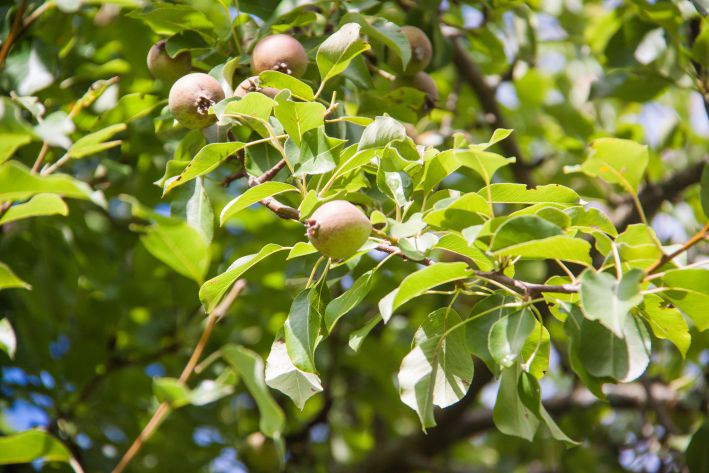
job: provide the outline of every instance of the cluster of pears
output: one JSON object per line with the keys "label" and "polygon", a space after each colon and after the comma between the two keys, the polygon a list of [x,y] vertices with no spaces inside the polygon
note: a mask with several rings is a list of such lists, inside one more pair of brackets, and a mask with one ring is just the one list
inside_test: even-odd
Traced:
{"label": "cluster of pears", "polygon": [[[149,69],[153,76],[168,83],[173,83],[169,93],[168,106],[175,119],[184,127],[190,129],[203,129],[215,123],[216,117],[209,114],[209,107],[225,98],[223,88],[217,80],[208,74],[191,71],[191,56],[189,52],[182,52],[173,58],[167,53],[165,40],[161,40],[150,49],[147,60]],[[333,259],[345,259],[351,257],[367,240],[372,229],[370,221],[359,208],[347,201],[335,200],[321,205],[306,222],[307,234],[314,246],[323,254]],[[279,93],[278,89],[260,86],[258,74],[264,71],[273,70],[299,77],[305,73],[308,65],[308,56],[302,44],[292,36],[278,34],[265,37],[257,43],[252,53],[251,68],[256,75],[243,80],[235,90],[234,96],[242,97],[251,92],[260,92],[271,97]]]}

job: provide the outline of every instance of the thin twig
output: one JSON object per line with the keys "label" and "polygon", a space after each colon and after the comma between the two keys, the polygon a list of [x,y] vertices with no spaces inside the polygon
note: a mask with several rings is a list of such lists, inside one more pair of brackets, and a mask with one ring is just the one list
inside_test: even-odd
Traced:
{"label": "thin twig", "polygon": [[[224,299],[209,315],[204,330],[180,376],[179,381],[184,384],[188,381],[198,363],[200,358],[216,324],[225,314],[243,290],[246,284],[244,280],[238,280]],[[135,457],[145,443],[151,436],[171,410],[171,405],[167,402],[162,402],[144,428],[123,456],[115,468],[112,473],[121,473]]]}
{"label": "thin twig", "polygon": [[707,222],[702,229],[698,232],[677,250],[669,254],[663,254],[661,258],[654,264],[646,270],[646,275],[649,276],[666,264],[698,243],[709,237],[709,222]]}
{"label": "thin twig", "polygon": [[20,34],[23,22],[23,15],[26,8],[26,0],[21,0],[13,21],[10,31],[0,47],[0,69],[3,68],[5,61],[16,38]]}

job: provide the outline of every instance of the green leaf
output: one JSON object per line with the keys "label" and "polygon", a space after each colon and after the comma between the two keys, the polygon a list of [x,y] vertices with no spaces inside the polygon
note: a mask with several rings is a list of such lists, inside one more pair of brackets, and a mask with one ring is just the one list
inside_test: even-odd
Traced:
{"label": "green leaf", "polygon": [[324,125],[324,118],[325,108],[322,104],[315,102],[294,102],[288,99],[288,93],[281,92],[275,97],[278,105],[275,109],[274,114],[283,127],[291,140],[299,147],[303,136],[306,131],[318,128]]}
{"label": "green leaf", "polygon": [[687,324],[679,310],[663,301],[661,297],[653,294],[644,295],[643,304],[639,308],[641,313],[647,321],[655,336],[659,338],[668,340],[674,344],[680,352],[684,359],[691,343],[691,338]]}
{"label": "green leaf", "polygon": [[15,359],[14,358],[16,347],[17,342],[15,333],[13,328],[8,319],[4,318],[0,320],[0,350],[4,351],[11,359]]}
{"label": "green leaf", "polygon": [[378,43],[384,44],[401,59],[402,67],[406,68],[410,60],[411,54],[410,45],[407,38],[401,31],[400,27],[394,23],[384,18],[372,18],[371,25],[364,16],[356,12],[349,12],[341,18],[341,23],[355,22],[359,24],[369,40]]}
{"label": "green leaf", "polygon": [[52,146],[60,147],[66,149],[70,148],[72,142],[69,135],[75,131],[75,126],[68,114],[62,111],[58,111],[50,114],[34,128],[35,133],[45,142]]}
{"label": "green leaf", "polygon": [[471,259],[480,270],[489,271],[493,269],[494,265],[493,261],[479,249],[472,245],[468,245],[464,237],[452,233],[442,236],[433,248],[447,250]]}
{"label": "green leaf", "polygon": [[361,151],[376,148],[384,147],[394,142],[407,140],[406,130],[403,125],[399,122],[388,116],[377,116],[372,124],[366,127],[361,137],[356,151]]}
{"label": "green leaf", "polygon": [[354,23],[346,23],[338,31],[330,36],[322,43],[318,49],[316,57],[316,61],[323,83],[344,71],[349,65],[353,58],[370,49],[370,47],[360,36],[361,25]]}
{"label": "green leaf", "polygon": [[527,407],[520,397],[518,386],[520,377],[524,373],[518,363],[511,367],[503,369],[500,379],[500,384],[496,401],[493,411],[493,420],[496,426],[502,433],[523,438],[531,442],[532,441],[540,423],[536,414]]}
{"label": "green leaf", "polygon": [[605,272],[597,272],[592,269],[588,269],[580,276],[580,303],[586,318],[598,321],[607,327],[619,338],[623,338],[623,329],[630,310],[642,302],[642,297],[640,284],[644,276],[642,271],[634,269],[622,275],[620,280]]}
{"label": "green leaf", "polygon": [[374,282],[374,269],[363,274],[353,283],[351,287],[339,296],[328,303],[325,309],[325,322],[328,332],[331,332],[335,324],[340,318],[360,304],[368,294],[372,287]]}
{"label": "green leaf", "polygon": [[403,360],[398,375],[401,400],[418,413],[423,429],[436,425],[433,415],[433,406],[446,407],[460,400],[468,390],[473,378],[474,368],[472,359],[465,349],[465,339],[463,330],[454,330],[448,334],[448,329],[462,321],[459,315],[452,309],[442,308],[430,314],[414,335],[413,348]]}
{"label": "green leaf", "polygon": [[645,370],[649,364],[651,351],[651,339],[642,321],[634,317],[626,317],[624,323],[622,337],[617,336],[600,323],[586,319],[582,323],[580,335],[579,357],[585,368],[592,375],[598,377],[609,377],[622,382],[629,382],[638,378]]}
{"label": "green leaf", "polygon": [[537,379],[541,379],[545,376],[549,369],[550,354],[551,348],[550,335],[545,326],[535,319],[535,326],[532,332],[525,342],[521,352],[521,359],[524,360],[524,366],[528,366],[527,371]]}
{"label": "green leaf", "polygon": [[613,236],[617,236],[617,231],[614,225],[607,215],[595,208],[586,208],[578,206],[563,210],[570,217],[571,221],[569,228],[579,230],[587,233],[592,231],[599,230]]}
{"label": "green leaf", "polygon": [[259,424],[261,432],[272,438],[279,438],[285,427],[285,416],[282,410],[270,394],[265,381],[264,368],[264,363],[258,354],[242,346],[230,344],[221,348],[222,357],[238,372],[258,407],[260,414],[260,420]]}
{"label": "green leaf", "polygon": [[264,199],[281,193],[288,192],[297,191],[298,189],[291,185],[286,183],[274,181],[268,181],[250,188],[229,202],[222,210],[220,217],[220,225],[224,225],[225,222],[239,212],[256,203]]}
{"label": "green leaf", "polygon": [[308,85],[300,80],[290,75],[277,71],[270,70],[262,72],[259,76],[261,86],[267,86],[282,90],[285,89],[289,90],[293,96],[306,101],[313,101],[315,97],[312,88]]}
{"label": "green leaf", "polygon": [[525,309],[502,318],[493,324],[490,329],[488,341],[489,351],[494,360],[504,368],[512,366],[519,358],[526,340],[532,332],[535,327],[535,319],[532,313],[529,309]]}
{"label": "green leaf", "polygon": [[238,100],[234,100],[227,102],[224,108],[218,107],[215,108],[215,113],[220,120],[222,116],[231,116],[239,118],[252,118],[259,122],[263,122],[267,121],[273,110],[276,105],[276,101],[265,95],[259,92],[249,92],[242,98]]}
{"label": "green leaf", "polygon": [[[622,262],[632,267],[645,270],[655,263],[662,255],[661,247],[660,243],[651,227],[643,224],[634,224],[628,226],[625,231],[618,236],[615,241]],[[607,259],[612,259],[610,253],[611,249],[609,247]]]}
{"label": "green leaf", "polygon": [[336,167],[337,158],[345,140],[330,137],[326,135],[324,127],[317,127],[319,128],[307,131],[303,134],[301,143],[299,149],[299,156],[298,161],[295,165],[296,170],[293,174],[294,177],[304,177],[307,175],[314,175],[327,173]]}
{"label": "green leaf", "polygon": [[435,227],[460,231],[472,225],[483,223],[484,219],[480,216],[488,216],[490,212],[490,208],[486,200],[476,193],[472,192],[461,196],[448,205],[442,208],[436,208],[424,217],[424,221],[428,224]]}
{"label": "green leaf", "polygon": [[0,217],[0,225],[19,220],[38,216],[61,215],[65,216],[68,215],[68,208],[65,202],[58,195],[52,194],[37,194],[28,201],[23,203],[12,206]]}
{"label": "green leaf", "polygon": [[298,408],[302,410],[307,400],[315,394],[323,390],[320,380],[317,374],[304,372],[296,367],[292,362],[288,354],[285,342],[280,339],[276,339],[273,344],[266,363],[265,378],[266,384],[272,388],[280,391],[292,399]]}
{"label": "green leaf", "polygon": [[202,178],[195,179],[195,186],[193,194],[187,202],[186,207],[186,217],[187,223],[201,234],[207,243],[211,243],[213,236],[214,216],[213,211],[209,197],[204,187]]}
{"label": "green leaf", "polygon": [[433,156],[425,162],[424,167],[423,190],[427,193],[431,191],[444,179],[460,168],[460,164],[456,158],[457,150],[446,150]]}
{"label": "green leaf", "polygon": [[703,210],[706,217],[709,218],[709,165],[704,164],[701,178],[700,189],[701,187],[700,194],[701,205]]}
{"label": "green leaf", "polygon": [[23,200],[37,194],[44,193],[56,194],[64,197],[82,199],[90,199],[92,192],[88,185],[69,176],[60,174],[41,176],[33,174],[23,165],[15,161],[10,161],[0,165],[0,200],[7,201]]}
{"label": "green leaf", "polygon": [[167,101],[156,96],[140,93],[134,93],[122,96],[114,107],[100,115],[96,122],[92,127],[94,129],[105,128],[112,124],[127,123],[136,120],[149,114],[159,106]]}
{"label": "green leaf", "polygon": [[661,293],[689,317],[701,332],[709,328],[709,311],[706,310],[709,305],[709,269],[697,269],[680,269],[667,271],[662,278],[664,285],[672,290]]}
{"label": "green leaf", "polygon": [[190,404],[190,390],[184,383],[175,378],[162,377],[162,378],[153,378],[153,391],[156,397],[159,402],[167,402],[172,408],[178,408]]}
{"label": "green leaf", "polygon": [[70,451],[58,440],[48,433],[41,430],[29,430],[17,434],[0,437],[0,464],[5,465],[9,464],[28,463],[41,459],[49,462],[53,461],[66,462],[70,462],[72,458]]}
{"label": "green leaf", "polygon": [[31,127],[25,122],[18,107],[7,97],[0,97],[0,164],[11,158],[17,149],[31,142],[34,138],[34,134]]}
{"label": "green leaf", "polygon": [[124,123],[119,123],[107,127],[83,137],[73,143],[67,152],[70,157],[78,159],[118,146],[123,142],[121,140],[107,141],[116,134],[124,131],[128,126]]}
{"label": "green leaf", "polygon": [[277,252],[290,249],[290,248],[271,243],[266,245],[257,253],[241,257],[234,261],[225,272],[205,282],[200,288],[199,294],[200,300],[209,314],[218,304],[234,282],[249,269],[265,258]]}
{"label": "green leaf", "polygon": [[[493,203],[527,204],[546,203],[550,204],[561,203],[574,204],[579,202],[579,196],[574,190],[564,186],[556,184],[543,185],[530,189],[524,184],[503,183],[501,184],[491,184],[490,189]],[[487,191],[484,189],[479,192],[482,197],[487,197]]]}
{"label": "green leaf", "polygon": [[585,365],[582,360],[580,352],[580,346],[582,342],[582,328],[586,320],[579,306],[561,301],[559,310],[567,315],[564,325],[564,330],[569,337],[568,352],[570,366],[583,384],[599,399],[607,399],[602,389],[602,381],[592,376],[587,370]]}
{"label": "green leaf", "polygon": [[455,157],[460,165],[471,169],[477,173],[488,183],[493,176],[499,169],[517,161],[515,157],[507,158],[492,152],[470,149],[468,150],[456,150]]}
{"label": "green leaf", "polygon": [[147,227],[143,227],[144,233],[140,238],[141,242],[152,255],[179,273],[201,284],[204,279],[210,263],[209,245],[200,232],[185,222],[177,219],[166,219]]}
{"label": "green leaf", "polygon": [[17,277],[10,267],[0,261],[0,290],[4,289],[13,288],[31,289],[31,286]]}
{"label": "green leaf", "polygon": [[709,470],[709,449],[707,449],[707,444],[709,444],[709,420],[705,420],[698,430],[693,434],[685,452],[687,465],[689,469],[689,473],[703,473]]}
{"label": "green leaf", "polygon": [[538,379],[526,372],[522,372],[520,376],[518,388],[520,398],[526,407],[545,423],[551,434],[554,439],[564,442],[569,446],[579,445],[579,442],[573,440],[565,434],[551,417],[543,405],[541,399],[541,388]]}
{"label": "green leaf", "polygon": [[189,396],[189,403],[195,406],[202,406],[216,401],[230,395],[234,392],[234,385],[236,382],[236,374],[230,369],[225,369],[216,380],[202,380],[197,387],[190,391]]}
{"label": "green leaf", "polygon": [[628,140],[613,138],[601,138],[594,141],[591,145],[591,152],[581,167],[582,171],[591,176],[598,176],[608,182],[622,185],[629,192],[637,193],[638,187],[641,181],[648,163],[649,157],[648,147]]}
{"label": "green leaf", "polygon": [[362,344],[367,336],[371,331],[378,323],[382,321],[382,317],[378,314],[373,317],[362,327],[350,333],[348,345],[353,351],[357,352],[360,348]]}
{"label": "green leaf", "polygon": [[184,170],[176,177],[167,180],[163,195],[165,195],[173,189],[195,178],[209,173],[214,170],[231,155],[244,148],[245,144],[240,142],[228,142],[226,143],[214,143],[204,146],[190,162]]}
{"label": "green leaf", "polygon": [[411,274],[402,281],[398,288],[391,292],[390,294],[380,301],[379,306],[380,312],[385,322],[389,320],[394,310],[410,300],[421,295],[427,291],[435,287],[445,283],[457,280],[469,278],[472,274],[472,272],[465,263],[459,262],[454,263],[435,263]]}
{"label": "green leaf", "polygon": [[466,335],[466,345],[468,350],[483,361],[491,372],[496,374],[500,372],[500,367],[491,354],[489,346],[489,334],[494,324],[501,319],[519,311],[519,308],[513,307],[504,307],[505,304],[514,302],[514,298],[505,293],[498,292],[482,299],[474,306],[469,318],[465,325]]}
{"label": "green leaf", "polygon": [[315,365],[315,349],[317,345],[320,325],[322,318],[318,288],[311,288],[300,292],[294,299],[284,326],[284,333],[288,354],[295,367],[304,371],[312,373],[317,372]]}
{"label": "green leaf", "polygon": [[565,235],[559,227],[546,220],[536,216],[517,216],[509,219],[498,228],[493,237],[491,248],[496,256],[519,256],[532,259],[558,259],[566,261],[570,261],[589,266],[591,265],[590,251],[591,247],[587,241]]}
{"label": "green leaf", "polygon": [[318,251],[310,242],[297,242],[290,251],[286,259],[289,260],[300,257],[315,253]]}

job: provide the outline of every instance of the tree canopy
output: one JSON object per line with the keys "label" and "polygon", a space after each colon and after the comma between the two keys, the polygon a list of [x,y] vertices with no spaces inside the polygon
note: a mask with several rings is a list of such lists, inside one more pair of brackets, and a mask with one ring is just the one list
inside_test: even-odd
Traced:
{"label": "tree canopy", "polygon": [[4,471],[95,471],[412,473],[526,471],[709,472],[709,257],[709,157],[709,19],[704,1],[465,1],[133,0],[21,0],[0,7],[0,458]]}

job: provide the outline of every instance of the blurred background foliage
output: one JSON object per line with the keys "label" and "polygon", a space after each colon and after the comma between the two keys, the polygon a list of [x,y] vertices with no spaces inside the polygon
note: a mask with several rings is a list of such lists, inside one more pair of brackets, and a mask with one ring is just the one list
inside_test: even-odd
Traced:
{"label": "blurred background foliage", "polygon": [[[146,422],[155,406],[152,377],[178,376],[204,323],[196,284],[155,259],[141,243],[125,194],[162,214],[182,215],[194,185],[183,186],[166,201],[157,185],[185,134],[165,111],[168,86],[150,77],[145,61],[148,48],[160,38],[169,38],[169,49],[191,49],[197,68],[233,70],[231,88],[249,75],[245,51],[265,32],[291,31],[310,51],[335,29],[347,10],[422,28],[432,40],[435,58],[427,69],[440,91],[437,106],[427,114],[420,113],[422,93],[397,91],[383,75],[368,71],[364,61],[356,61],[340,79],[348,89],[345,108],[369,117],[387,113],[409,124],[415,142],[445,149],[453,144],[453,132],[463,132],[471,142],[486,142],[494,128],[514,128],[513,138],[497,145],[500,151],[524,164],[500,170],[499,181],[565,184],[608,213],[620,229],[638,220],[627,195],[609,185],[562,169],[581,163],[593,138],[615,135],[650,145],[650,163],[640,196],[662,244],[682,243],[704,224],[697,185],[709,142],[708,108],[709,23],[702,19],[703,1],[538,0],[346,2],[188,0],[172,3],[85,0],[22,1],[30,21],[13,47],[0,74],[0,162],[11,156],[31,167],[45,140],[77,139],[102,124],[126,123],[121,145],[71,163],[71,173],[105,193],[106,208],[85,200],[67,200],[68,215],[25,220],[0,227],[0,259],[33,288],[0,291],[0,316],[8,318],[18,339],[14,360],[0,353],[0,432],[7,434],[39,426],[47,429],[67,444],[86,471],[109,471]],[[325,388],[300,411],[280,393],[273,392],[286,414],[287,471],[300,472],[686,471],[684,452],[707,411],[709,332],[692,332],[693,342],[684,360],[668,342],[656,341],[652,364],[626,403],[562,402],[575,386],[564,351],[565,336],[560,323],[549,321],[554,345],[543,392],[562,428],[584,445],[571,449],[541,434],[532,443],[497,432],[488,418],[498,384],[479,365],[470,399],[440,415],[440,426],[422,435],[416,414],[400,401],[394,379],[416,328],[432,309],[447,304],[445,296],[430,295],[409,306],[384,328],[377,326],[358,352],[349,349],[347,336],[379,312],[375,304],[410,272],[406,262],[396,260],[379,273],[371,295],[346,318],[317,353]],[[259,414],[242,384],[235,384],[233,394],[206,405],[188,405],[170,416],[131,466],[131,471],[245,471],[246,436],[258,430]],[[317,255],[287,261],[277,254],[249,272],[248,287],[218,327],[208,347],[213,349],[230,342],[245,345],[265,357]],[[269,241],[288,246],[304,240],[302,225],[277,219],[265,208],[249,208],[215,231],[209,277],[223,271],[236,257],[257,252]],[[229,167],[204,180],[216,213],[245,187],[243,181],[221,186]],[[74,103],[95,81],[121,78],[73,118],[74,130],[65,120]],[[475,173],[462,169],[446,181],[467,192],[484,185]],[[531,261],[516,268],[521,279],[542,282],[548,277],[546,265]],[[4,471],[68,471],[70,466],[49,462],[4,467]],[[0,37],[6,38],[19,2],[0,5]],[[199,373],[198,380],[216,379],[231,368],[220,360]],[[653,405],[644,388],[657,390],[670,407]],[[344,268],[333,274],[345,288],[360,274],[346,275]],[[60,147],[50,147],[45,162],[53,162],[65,153]],[[272,466],[251,465],[251,471],[274,471]],[[694,260],[707,250],[706,243],[689,256]],[[304,80],[318,78],[312,66]]]}

